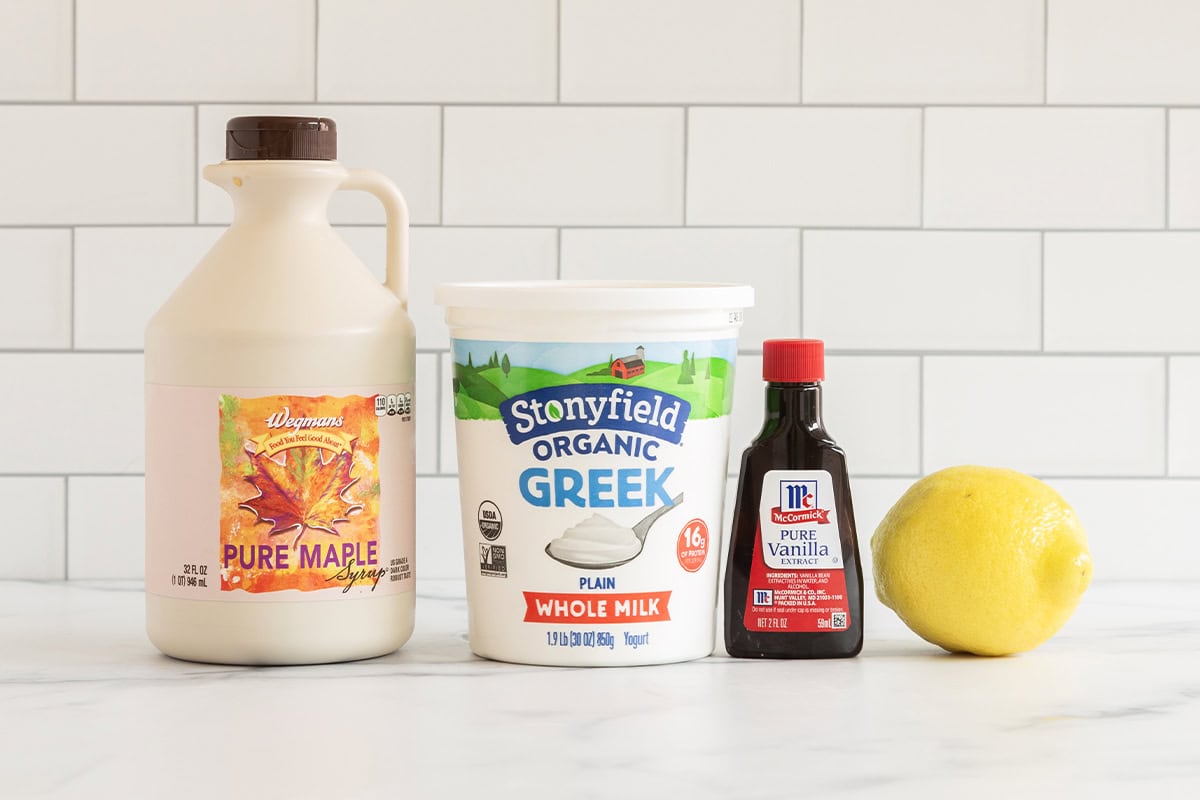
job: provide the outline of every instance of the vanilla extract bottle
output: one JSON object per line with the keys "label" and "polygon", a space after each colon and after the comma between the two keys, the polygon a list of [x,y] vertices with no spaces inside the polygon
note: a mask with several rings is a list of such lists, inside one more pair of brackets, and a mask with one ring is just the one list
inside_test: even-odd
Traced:
{"label": "vanilla extract bottle", "polygon": [[819,340],[769,340],[763,343],[763,378],[767,381],[765,425],[743,456],[725,579],[725,643],[729,655],[742,658],[851,658],[861,651],[863,636],[863,584],[845,455],[823,426],[821,415],[821,382],[824,378],[824,343]]}

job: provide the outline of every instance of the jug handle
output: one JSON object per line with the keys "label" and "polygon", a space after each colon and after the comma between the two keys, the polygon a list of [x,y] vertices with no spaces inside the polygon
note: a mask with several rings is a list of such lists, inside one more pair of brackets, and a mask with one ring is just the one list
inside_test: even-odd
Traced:
{"label": "jug handle", "polygon": [[406,202],[396,186],[385,176],[375,171],[363,169],[348,169],[346,178],[339,187],[340,190],[356,190],[371,193],[381,202],[385,209],[387,229],[386,250],[386,269],[385,286],[397,296],[403,307],[407,309],[408,293],[408,244],[409,216]]}

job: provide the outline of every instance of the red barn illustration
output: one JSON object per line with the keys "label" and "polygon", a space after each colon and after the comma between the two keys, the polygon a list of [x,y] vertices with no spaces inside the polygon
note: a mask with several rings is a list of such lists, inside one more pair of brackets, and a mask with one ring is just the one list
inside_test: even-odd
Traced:
{"label": "red barn illustration", "polygon": [[644,347],[638,346],[635,354],[614,359],[610,367],[610,373],[612,377],[626,379],[641,375],[645,372]]}

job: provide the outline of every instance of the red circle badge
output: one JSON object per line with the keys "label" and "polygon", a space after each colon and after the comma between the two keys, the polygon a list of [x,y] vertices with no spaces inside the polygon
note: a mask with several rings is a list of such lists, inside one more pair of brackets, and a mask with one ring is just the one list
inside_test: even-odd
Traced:
{"label": "red circle badge", "polygon": [[696,572],[702,567],[706,560],[710,544],[710,535],[708,526],[703,520],[696,518],[687,522],[681,531],[677,540],[677,558],[682,568],[689,572]]}

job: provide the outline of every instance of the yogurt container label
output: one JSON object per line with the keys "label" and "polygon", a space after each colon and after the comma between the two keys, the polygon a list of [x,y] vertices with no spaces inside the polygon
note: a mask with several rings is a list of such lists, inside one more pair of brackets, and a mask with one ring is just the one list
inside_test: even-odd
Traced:
{"label": "yogurt container label", "polygon": [[454,339],[453,395],[458,445],[472,644],[477,653],[503,659],[566,664],[621,664],[666,662],[703,656],[712,650],[719,537],[724,492],[736,339],[716,338],[683,341],[543,342]]}

